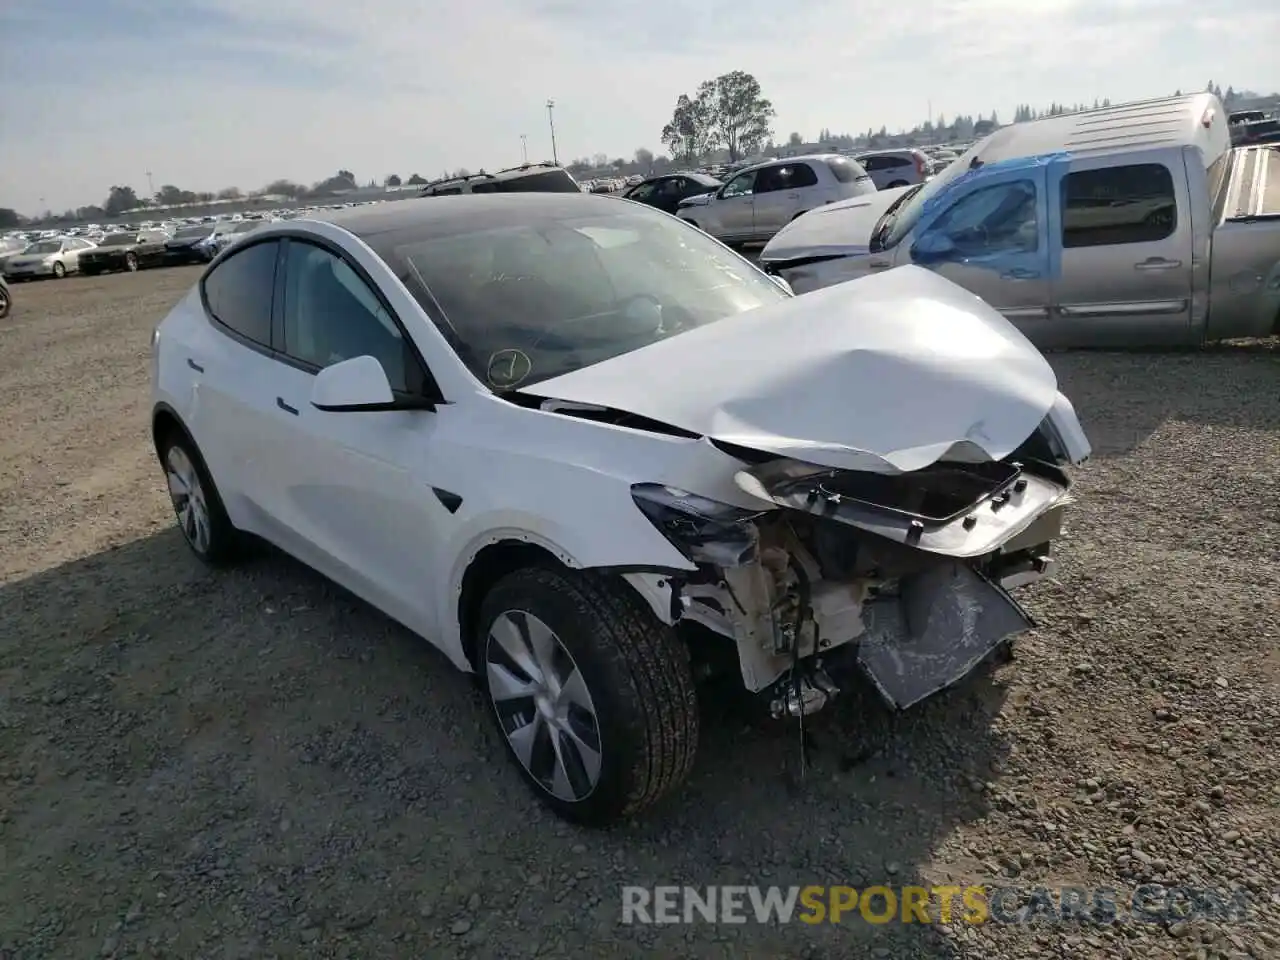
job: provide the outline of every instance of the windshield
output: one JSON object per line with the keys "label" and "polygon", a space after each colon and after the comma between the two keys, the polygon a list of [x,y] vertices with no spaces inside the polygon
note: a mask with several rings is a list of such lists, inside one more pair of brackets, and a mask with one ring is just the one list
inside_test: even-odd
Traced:
{"label": "windshield", "polygon": [[24,253],[29,254],[45,254],[56,253],[61,250],[61,241],[55,240],[45,240],[33,243],[26,248]]}
{"label": "windshield", "polygon": [[115,233],[106,236],[100,241],[99,246],[104,246],[127,245],[133,243],[135,239],[135,235],[131,233]]}
{"label": "windshield", "polygon": [[180,229],[174,234],[174,239],[194,239],[204,237],[210,234],[210,227],[201,225],[199,226],[191,226]]}
{"label": "windshield", "polygon": [[929,200],[938,195],[950,184],[968,171],[972,160],[986,144],[984,140],[978,142],[965,153],[950,163],[939,173],[923,184],[910,189],[899,201],[896,209],[890,209],[891,222],[885,224],[888,228],[879,246],[886,249],[897,245],[916,224]]}
{"label": "windshield", "polygon": [[720,321],[788,297],[766,275],[704,234],[662,214],[628,205],[626,210],[587,218],[540,218],[518,225],[468,232],[393,247],[396,273],[417,279],[410,287],[476,377],[496,390],[519,388],[606,360],[692,328]]}

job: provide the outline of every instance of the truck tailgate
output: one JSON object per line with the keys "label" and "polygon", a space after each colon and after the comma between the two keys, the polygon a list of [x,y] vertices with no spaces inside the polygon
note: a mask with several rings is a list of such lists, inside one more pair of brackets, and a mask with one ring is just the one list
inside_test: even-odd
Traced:
{"label": "truck tailgate", "polygon": [[1264,145],[1238,148],[1238,155],[1232,169],[1225,211],[1225,219],[1230,220],[1269,215],[1280,215],[1280,145]]}

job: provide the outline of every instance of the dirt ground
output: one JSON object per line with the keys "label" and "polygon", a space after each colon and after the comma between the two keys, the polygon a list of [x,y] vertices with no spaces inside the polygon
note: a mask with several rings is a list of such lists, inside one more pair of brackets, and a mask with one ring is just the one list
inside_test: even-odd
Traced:
{"label": "dirt ground", "polygon": [[[15,309],[0,334],[0,957],[616,957],[1280,957],[1280,626],[1280,345],[1271,340],[1182,355],[1069,354],[1051,358],[1095,443],[1096,458],[1078,472],[1080,500],[1060,552],[1060,575],[1022,594],[1040,627],[1021,641],[1016,660],[899,718],[851,700],[813,719],[820,737],[812,771],[797,789],[783,774],[798,745],[795,726],[757,719],[731,700],[706,703],[701,758],[686,790],[646,819],[604,833],[575,830],[544,815],[505,760],[470,683],[422,641],[289,559],[268,554],[233,572],[209,573],[187,554],[171,516],[148,439],[148,337],[153,326],[199,273],[187,268],[14,286]],[[1117,889],[1121,923],[844,924],[623,926],[619,923],[622,885],[943,883],[949,881],[1031,888],[1075,884]],[[1249,917],[1138,922],[1126,905],[1140,883],[1249,891]]]}

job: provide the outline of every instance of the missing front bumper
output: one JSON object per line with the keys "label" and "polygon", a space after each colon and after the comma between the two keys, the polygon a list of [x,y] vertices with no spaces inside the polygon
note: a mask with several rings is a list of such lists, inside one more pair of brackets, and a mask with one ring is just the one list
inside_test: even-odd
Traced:
{"label": "missing front bumper", "polygon": [[863,608],[867,630],[858,644],[857,662],[891,707],[905,709],[964,679],[1001,644],[1035,626],[1032,620],[1006,592],[963,563],[947,563],[903,579],[898,596],[874,601]]}

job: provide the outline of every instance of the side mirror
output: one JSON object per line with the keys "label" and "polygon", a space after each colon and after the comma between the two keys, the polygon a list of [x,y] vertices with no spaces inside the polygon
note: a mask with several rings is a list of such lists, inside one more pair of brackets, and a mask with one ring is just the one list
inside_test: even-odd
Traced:
{"label": "side mirror", "polygon": [[934,263],[946,261],[954,255],[956,251],[955,245],[951,238],[939,231],[928,231],[921,236],[911,248],[912,259],[920,263]]}
{"label": "side mirror", "polygon": [[316,376],[311,393],[311,402],[314,407],[324,412],[367,412],[395,409],[396,402],[388,379],[380,361],[368,355],[351,358],[324,368]]}

